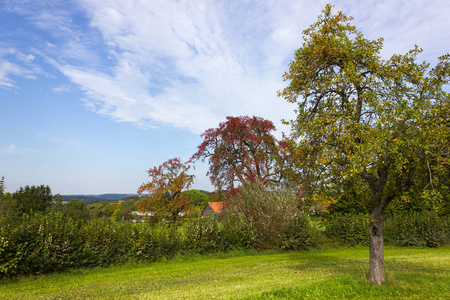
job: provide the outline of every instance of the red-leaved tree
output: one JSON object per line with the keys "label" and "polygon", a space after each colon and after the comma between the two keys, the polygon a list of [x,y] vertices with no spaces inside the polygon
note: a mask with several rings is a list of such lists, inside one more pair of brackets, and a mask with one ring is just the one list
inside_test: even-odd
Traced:
{"label": "red-leaved tree", "polygon": [[211,128],[207,130],[201,135],[204,140],[198,148],[198,151],[192,156],[191,161],[208,160],[210,165],[208,174],[212,183],[218,190],[225,189],[233,189],[235,181],[243,185],[248,182],[259,180],[265,185],[280,182],[283,178],[283,162],[282,153],[279,141],[270,133],[276,129],[272,122],[256,116],[252,117],[245,116],[235,117],[228,116],[226,122],[221,122],[217,128]]}
{"label": "red-leaved tree", "polygon": [[152,168],[147,171],[150,178],[150,182],[142,184],[138,191],[139,195],[147,191],[149,195],[142,197],[138,205],[139,210],[143,212],[150,212],[154,213],[157,220],[168,219],[175,221],[181,211],[188,209],[190,202],[190,197],[181,195],[182,190],[188,189],[193,182],[195,176],[187,173],[190,168],[190,164],[182,162],[179,158],[173,158],[156,167]]}

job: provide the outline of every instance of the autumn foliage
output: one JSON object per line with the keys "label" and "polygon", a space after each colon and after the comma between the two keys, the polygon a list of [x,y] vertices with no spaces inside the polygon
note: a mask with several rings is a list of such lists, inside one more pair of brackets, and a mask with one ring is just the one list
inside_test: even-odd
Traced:
{"label": "autumn foliage", "polygon": [[140,211],[147,212],[151,212],[155,214],[156,219],[161,219],[166,218],[172,220],[176,220],[180,212],[187,209],[190,203],[190,197],[181,194],[182,190],[189,188],[194,179],[194,175],[189,175],[188,172],[190,165],[182,162],[179,158],[173,158],[156,167],[152,168],[147,171],[150,178],[150,182],[142,184],[138,191],[139,195],[148,192],[148,196],[142,197],[138,206]]}
{"label": "autumn foliage", "polygon": [[280,142],[270,133],[276,130],[274,124],[270,121],[256,116],[252,117],[245,116],[235,117],[228,116],[226,122],[221,122],[217,128],[211,128],[207,130],[201,135],[204,140],[198,148],[198,151],[191,158],[192,161],[202,160],[203,161],[208,160],[210,166],[208,174],[213,185],[219,190],[233,188],[235,182],[242,185],[247,182],[260,181],[265,185],[272,183],[280,182],[283,178],[282,158],[280,148]]}

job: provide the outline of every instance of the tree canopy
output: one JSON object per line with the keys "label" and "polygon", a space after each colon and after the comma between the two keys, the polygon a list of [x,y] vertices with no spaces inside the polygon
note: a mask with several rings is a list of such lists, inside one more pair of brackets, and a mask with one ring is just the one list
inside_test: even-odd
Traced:
{"label": "tree canopy", "polygon": [[190,165],[181,161],[179,158],[173,158],[156,167],[151,168],[147,171],[150,178],[150,182],[142,184],[138,191],[139,194],[149,192],[147,196],[141,198],[138,206],[140,211],[155,213],[155,219],[161,219],[166,218],[170,220],[176,220],[180,212],[187,209],[190,203],[190,197],[181,195],[182,190],[187,189],[193,182],[195,176],[187,173],[190,168]]}
{"label": "tree canopy", "polygon": [[20,216],[24,213],[29,214],[33,212],[41,212],[45,213],[49,211],[52,205],[53,201],[53,196],[50,187],[42,185],[38,186],[28,186],[20,187],[17,191],[12,194],[12,204],[15,212]]}
{"label": "tree canopy", "polygon": [[[417,47],[403,55],[393,55],[389,60],[383,60],[380,55],[384,40],[368,40],[350,23],[352,19],[341,12],[333,14],[331,5],[327,5],[317,22],[304,31],[304,44],[295,52],[295,56],[283,78],[290,84],[278,94],[291,103],[297,103],[297,118],[290,121],[292,131],[291,136],[296,142],[297,167],[301,168],[306,176],[309,193],[322,193],[334,189],[338,191],[349,185],[358,193],[369,193],[369,205],[371,212],[370,236],[371,240],[371,266],[369,280],[381,284],[384,280],[383,249],[383,212],[394,199],[410,190],[413,186],[420,184],[426,189],[439,193],[435,187],[442,184],[443,174],[449,171],[450,131],[450,97],[442,88],[449,83],[450,67],[450,54],[440,57],[437,65],[433,68],[426,62],[417,63],[417,57],[421,50]],[[425,173],[426,181],[422,180]]]}
{"label": "tree canopy", "polygon": [[233,188],[235,182],[243,184],[250,181],[259,180],[265,185],[272,182],[280,182],[284,176],[281,161],[280,148],[280,144],[271,132],[276,130],[274,124],[270,121],[256,116],[252,117],[245,116],[235,117],[228,116],[226,122],[219,123],[219,127],[206,130],[201,136],[204,139],[197,152],[192,156],[191,160],[195,161],[200,159],[205,160],[209,160],[210,167],[208,173],[213,184],[219,190]]}

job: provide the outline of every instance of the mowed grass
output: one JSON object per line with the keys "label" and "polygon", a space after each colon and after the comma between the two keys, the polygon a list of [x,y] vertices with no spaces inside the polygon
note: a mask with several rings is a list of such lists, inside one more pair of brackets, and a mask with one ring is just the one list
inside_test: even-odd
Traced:
{"label": "mowed grass", "polygon": [[167,262],[133,264],[85,270],[77,270],[67,273],[22,277],[12,280],[7,280],[0,283],[0,299],[450,299],[450,247],[445,247],[436,249],[424,248],[407,248],[385,247],[385,258],[387,282],[382,286],[372,286],[366,280],[368,272],[368,248],[356,248],[317,250],[307,252],[275,253],[244,253],[219,254],[203,257],[180,258]]}

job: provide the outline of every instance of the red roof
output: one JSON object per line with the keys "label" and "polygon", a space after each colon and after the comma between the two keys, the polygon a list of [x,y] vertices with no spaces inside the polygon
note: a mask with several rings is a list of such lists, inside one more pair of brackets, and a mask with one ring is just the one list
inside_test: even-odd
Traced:
{"label": "red roof", "polygon": [[213,210],[217,213],[220,213],[224,206],[224,202],[208,202],[208,203]]}

